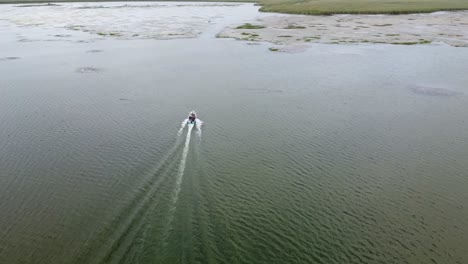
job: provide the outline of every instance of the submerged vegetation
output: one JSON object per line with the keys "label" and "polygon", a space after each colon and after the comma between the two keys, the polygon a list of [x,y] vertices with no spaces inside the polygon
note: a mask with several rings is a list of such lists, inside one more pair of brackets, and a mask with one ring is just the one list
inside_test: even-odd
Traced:
{"label": "submerged vegetation", "polygon": [[284,28],[285,29],[304,29],[307,27],[295,25],[293,24],[291,24]]}
{"label": "submerged vegetation", "polygon": [[246,24],[236,27],[236,29],[260,29],[265,28],[265,26],[259,25],[255,25],[248,23],[244,23]]}

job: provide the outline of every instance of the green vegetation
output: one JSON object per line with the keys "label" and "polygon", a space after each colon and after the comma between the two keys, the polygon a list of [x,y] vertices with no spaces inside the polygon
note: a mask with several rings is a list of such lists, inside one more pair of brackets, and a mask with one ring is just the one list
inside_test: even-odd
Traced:
{"label": "green vegetation", "polygon": [[236,27],[236,29],[258,29],[265,28],[265,26],[259,25],[255,25],[248,23],[244,23],[246,24]]}
{"label": "green vegetation", "polygon": [[253,37],[257,37],[260,35],[252,33],[242,32],[241,35]]}
{"label": "green vegetation", "polygon": [[280,35],[277,37],[284,38],[289,38],[293,36],[288,35]]}
{"label": "green vegetation", "polygon": [[468,0],[414,0],[410,1],[406,0],[323,0],[258,0],[262,7],[259,11],[268,12],[274,12],[298,14],[316,15],[349,14],[396,14],[423,13],[441,11],[468,10]]}
{"label": "green vegetation", "polygon": [[270,47],[269,50],[272,51],[279,51],[279,49],[278,48],[274,48]]}
{"label": "green vegetation", "polygon": [[320,39],[322,37],[316,36],[313,36],[309,37],[305,37],[303,38],[305,42],[310,42],[315,39],[316,40]]}
{"label": "green vegetation", "polygon": [[[256,2],[261,6],[260,11],[267,12],[275,12],[296,14],[319,15],[346,14],[398,14],[421,13],[440,11],[468,10],[468,0],[414,0],[410,1],[406,0],[191,0],[194,2],[200,1],[209,2],[217,2],[221,1],[230,2]],[[0,3],[40,3],[63,2],[92,2],[115,1],[126,1],[130,2],[133,0],[0,0]]]}
{"label": "green vegetation", "polygon": [[428,40],[420,40],[418,44],[428,44],[432,42]]}
{"label": "green vegetation", "polygon": [[256,37],[260,36],[258,34],[243,32],[240,34],[247,37],[241,38],[240,38],[241,40],[252,41],[256,41]]}
{"label": "green vegetation", "polygon": [[389,44],[402,45],[411,45],[424,44],[428,44],[432,42],[427,40],[421,39],[420,41],[414,42],[394,42]]}

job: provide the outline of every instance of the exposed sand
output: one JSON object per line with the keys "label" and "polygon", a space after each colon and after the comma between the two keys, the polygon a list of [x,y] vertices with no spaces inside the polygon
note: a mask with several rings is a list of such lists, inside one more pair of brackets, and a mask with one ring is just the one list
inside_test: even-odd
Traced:
{"label": "exposed sand", "polygon": [[[61,32],[52,35],[45,39],[41,36],[18,36],[18,41],[22,42],[41,41],[73,41],[73,37],[81,33],[90,34],[96,39],[110,38],[123,39],[167,39],[196,38],[203,32],[220,21],[234,9],[240,6],[240,11],[244,7],[252,9],[250,5],[234,3],[203,3],[157,2],[96,2],[92,3],[65,3],[58,5],[0,5],[0,22],[4,23],[4,28],[23,27],[47,29]],[[89,39],[81,41],[94,41]]]}
{"label": "exposed sand", "polygon": [[264,26],[266,28],[256,29],[236,29],[239,25],[234,25],[223,30],[217,36],[223,38],[235,38],[240,40],[269,42],[280,45],[270,50],[288,52],[301,51],[307,47],[306,43],[329,43],[333,44],[344,43],[382,43],[406,45],[421,44],[427,44],[435,42],[440,42],[459,47],[468,47],[468,10],[458,12],[438,12],[427,14],[393,15],[344,15],[322,16],[286,15],[261,15],[254,21],[244,21],[248,23]]}

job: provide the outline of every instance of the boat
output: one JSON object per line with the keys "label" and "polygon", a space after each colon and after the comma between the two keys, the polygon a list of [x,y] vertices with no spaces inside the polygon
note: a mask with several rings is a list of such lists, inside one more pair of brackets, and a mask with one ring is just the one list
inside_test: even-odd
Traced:
{"label": "boat", "polygon": [[195,124],[196,122],[197,116],[195,111],[191,111],[189,114],[187,121],[188,124]]}

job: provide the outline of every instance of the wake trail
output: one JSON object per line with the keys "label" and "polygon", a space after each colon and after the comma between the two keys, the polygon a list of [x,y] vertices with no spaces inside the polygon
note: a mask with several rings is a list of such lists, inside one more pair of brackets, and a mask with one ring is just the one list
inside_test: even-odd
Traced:
{"label": "wake trail", "polygon": [[199,119],[196,119],[195,125],[196,127],[196,132],[199,137],[200,139],[202,135],[202,129],[203,121]]}
{"label": "wake trail", "polygon": [[[80,259],[89,259],[93,263],[99,263],[114,260],[122,259],[130,248],[131,242],[142,229],[145,224],[146,214],[152,207],[154,202],[158,200],[155,196],[159,187],[167,181],[172,172],[176,172],[175,186],[170,195],[169,205],[165,233],[162,241],[165,241],[171,229],[182,185],[191,138],[191,133],[194,128],[198,130],[200,122],[196,125],[192,124],[187,124],[187,119],[183,121],[177,134],[176,142],[162,159],[158,166],[151,170],[136,189],[138,190],[134,198],[130,200],[129,204],[120,209],[115,220],[112,225],[115,227],[102,235],[107,242],[105,246],[97,244],[103,241],[96,238],[95,244],[92,248],[96,249],[80,256]],[[185,127],[189,127],[186,135],[181,156],[178,155],[183,139],[182,135],[184,131]],[[180,161],[175,158],[180,157]]]}
{"label": "wake trail", "polygon": [[184,129],[187,125],[188,123],[188,119],[186,119],[182,121],[181,126],[177,134],[178,137],[181,136],[182,133]]}
{"label": "wake trail", "polygon": [[185,143],[184,149],[183,149],[181,161],[179,165],[178,172],[176,180],[176,186],[174,194],[173,206],[177,201],[179,192],[180,192],[182,180],[183,180],[183,175],[185,170],[186,162],[187,157],[191,138],[191,132],[193,128],[194,124],[189,124],[188,126],[188,130]]}
{"label": "wake trail", "polygon": [[191,132],[194,126],[193,124],[188,124],[188,131],[186,137],[185,143],[178,169],[176,178],[174,191],[172,196],[171,205],[169,212],[168,226],[169,226],[171,230],[171,226],[174,216],[176,208],[176,205],[178,200],[182,185],[183,177],[186,165],[186,162],[189,150],[190,143],[191,137]]}

